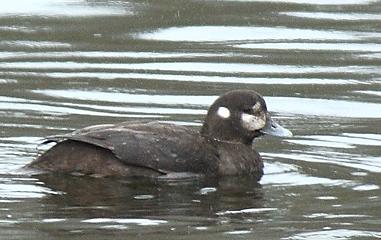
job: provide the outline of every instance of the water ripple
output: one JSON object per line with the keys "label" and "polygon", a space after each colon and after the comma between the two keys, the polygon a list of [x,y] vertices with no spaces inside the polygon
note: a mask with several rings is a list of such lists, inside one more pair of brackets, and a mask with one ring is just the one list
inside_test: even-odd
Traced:
{"label": "water ripple", "polygon": [[8,198],[13,199],[39,198],[46,196],[48,194],[62,194],[62,192],[52,190],[48,188],[35,183],[36,179],[27,179],[7,178],[0,178],[0,199],[4,197],[8,199]]}
{"label": "water ripple", "polygon": [[208,42],[231,41],[243,41],[286,40],[290,41],[295,40],[331,41],[341,41],[360,40],[366,38],[374,38],[379,37],[379,33],[369,32],[341,31],[329,31],[305,29],[278,27],[246,27],[224,26],[192,26],[188,27],[177,27],[158,29],[157,31],[137,34],[135,37],[141,39],[161,41],[174,41],[197,42]]}
{"label": "water ripple", "polygon": [[65,62],[5,62],[0,65],[0,69],[34,69],[55,70],[59,69],[72,70],[111,70],[123,70],[164,71],[179,72],[228,73],[232,74],[243,73],[264,74],[262,73],[273,74],[296,74],[319,73],[341,73],[374,74],[379,74],[380,69],[379,66],[340,66],[332,67],[334,66],[303,65],[305,66],[297,65],[257,64],[231,63],[182,62],[167,62],[145,63],[86,63],[69,61]]}
{"label": "water ripple", "polygon": [[341,85],[366,84],[362,81],[351,79],[306,78],[296,77],[292,78],[282,77],[277,78],[267,77],[236,77],[196,75],[165,74],[157,73],[129,73],[107,72],[46,72],[42,73],[38,72],[25,72],[19,71],[17,72],[0,72],[0,74],[7,76],[14,76],[48,77],[60,79],[64,78],[87,79],[99,79],[103,80],[126,79],[136,79],[147,80],[168,81],[191,82],[232,83],[257,84],[264,84],[268,85],[272,84],[291,85],[308,85],[312,84],[317,85]]}
{"label": "water ripple", "polygon": [[248,1],[253,2],[251,1],[258,2],[269,2],[288,3],[302,4],[313,5],[355,5],[368,4],[373,2],[377,2],[377,0],[238,0],[241,1]]}
{"label": "water ripple", "polygon": [[332,230],[329,230],[317,231],[305,233],[300,233],[290,237],[284,239],[299,240],[311,240],[324,239],[341,240],[355,238],[370,237],[377,238],[381,238],[381,232],[369,231],[363,230],[341,229],[336,229]]}
{"label": "water ripple", "polygon": [[284,50],[291,51],[289,50],[322,51],[337,51],[360,52],[381,52],[381,44],[373,43],[306,43],[300,42],[302,43],[290,42],[283,42],[279,43],[259,43],[243,44],[235,45],[236,47],[254,49],[269,49]]}
{"label": "water ripple", "polygon": [[289,153],[285,154],[281,153],[263,153],[263,155],[268,157],[288,159],[295,161],[302,161],[314,163],[322,163],[343,166],[347,167],[351,169],[364,170],[371,172],[377,173],[381,172],[380,157],[363,156],[359,154],[350,154],[335,152],[322,151],[320,152],[316,150],[313,152],[305,150],[301,151],[294,150],[293,153]]}
{"label": "water ripple", "polygon": [[381,20],[381,16],[380,14],[360,13],[350,13],[330,12],[283,12],[279,14],[282,14],[295,17],[305,18],[320,19],[330,20],[343,21],[377,21]]}
{"label": "water ripple", "polygon": [[114,218],[91,218],[93,219],[88,219],[81,221],[84,223],[93,223],[97,224],[104,223],[110,223],[129,224],[135,224],[143,226],[150,226],[164,224],[168,222],[164,220],[145,219],[125,218],[126,219]]}
{"label": "water ripple", "polygon": [[[266,100],[271,111],[289,114],[314,115],[317,116],[331,116],[351,118],[381,118],[381,104],[350,101],[306,98],[284,97],[265,97]],[[118,102],[148,104],[182,105],[195,106],[202,106],[207,107],[219,96],[206,96],[184,95],[163,95],[139,94],[115,92],[84,91],[82,90],[34,90],[32,92],[58,98],[66,98],[82,100],[113,102]],[[313,108],[309,107],[311,106],[316,106]],[[357,110],[361,108],[361,112]]]}
{"label": "water ripple", "polygon": [[4,40],[0,41],[0,47],[7,47],[5,48],[14,47],[26,47],[32,49],[53,49],[62,48],[66,49],[71,47],[71,44],[62,42],[48,41],[41,41],[21,40],[15,40],[11,41],[7,40]]}
{"label": "water ripple", "polygon": [[121,4],[118,8],[118,6],[113,6],[89,5],[86,1],[80,0],[57,0],[53,1],[45,0],[23,0],[11,1],[2,1],[2,6],[0,9],[0,17],[19,16],[30,16],[57,17],[74,17],[93,16],[116,15],[123,15],[127,13],[132,13],[123,8]]}
{"label": "water ripple", "polygon": [[[165,52],[126,52],[116,51],[112,52],[102,51],[82,51],[60,52],[56,51],[48,52],[28,52],[18,51],[12,52],[8,51],[8,52],[2,51],[4,52],[0,52],[0,59],[15,59],[46,58],[53,58],[57,59],[68,58],[95,59],[118,59],[122,58],[143,59],[150,59],[183,58],[192,58],[226,56],[226,57],[233,56],[244,56],[244,54],[222,53],[199,53],[195,52],[187,53]],[[256,57],[260,57],[258,54]]]}

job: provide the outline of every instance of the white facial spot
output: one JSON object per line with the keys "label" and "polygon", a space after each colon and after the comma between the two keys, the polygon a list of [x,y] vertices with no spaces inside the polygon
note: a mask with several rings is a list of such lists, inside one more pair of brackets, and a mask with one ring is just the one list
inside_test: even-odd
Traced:
{"label": "white facial spot", "polygon": [[255,112],[259,112],[260,111],[262,107],[260,103],[261,102],[257,102],[253,107],[253,111]]}
{"label": "white facial spot", "polygon": [[217,111],[218,116],[220,116],[220,117],[225,119],[230,117],[230,110],[228,108],[224,107],[219,107]]}
{"label": "white facial spot", "polygon": [[264,114],[257,116],[245,113],[242,113],[241,118],[242,123],[243,127],[250,131],[253,131],[261,129],[265,126],[266,122],[266,115]]}

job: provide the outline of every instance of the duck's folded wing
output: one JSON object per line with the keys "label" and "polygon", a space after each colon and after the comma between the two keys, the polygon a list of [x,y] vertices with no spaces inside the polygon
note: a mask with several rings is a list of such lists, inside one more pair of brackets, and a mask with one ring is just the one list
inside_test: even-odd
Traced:
{"label": "duck's folded wing", "polygon": [[128,165],[139,166],[156,170],[162,172],[197,172],[201,173],[210,172],[216,172],[217,164],[217,151],[193,130],[186,128],[177,126],[171,127],[155,124],[157,125],[146,125],[142,126],[136,125],[120,125],[93,127],[81,130],[70,134],[53,136],[46,139],[47,142],[59,142],[65,140],[71,140],[83,142],[109,150],[122,162]]}

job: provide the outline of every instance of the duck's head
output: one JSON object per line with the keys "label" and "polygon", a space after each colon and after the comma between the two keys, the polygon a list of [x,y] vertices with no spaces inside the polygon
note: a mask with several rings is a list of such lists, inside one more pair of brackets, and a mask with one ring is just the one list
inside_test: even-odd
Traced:
{"label": "duck's head", "polygon": [[282,137],[288,137],[292,136],[292,133],[275,122],[270,116],[267,110],[266,104],[262,96],[254,91],[248,90],[234,90],[226,93],[221,96],[210,106],[203,126],[201,130],[201,134],[206,137],[221,141],[238,142],[246,144],[251,144],[254,138],[265,134]]}

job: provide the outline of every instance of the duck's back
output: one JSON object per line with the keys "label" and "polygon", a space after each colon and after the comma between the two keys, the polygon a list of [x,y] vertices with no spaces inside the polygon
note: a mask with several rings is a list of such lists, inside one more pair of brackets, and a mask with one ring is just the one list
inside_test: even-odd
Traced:
{"label": "duck's back", "polygon": [[218,151],[209,141],[201,137],[199,133],[192,128],[156,122],[143,123],[139,122],[124,122],[119,124],[94,126],[82,129],[71,134],[49,137],[46,142],[57,142],[57,144],[29,165],[30,167],[49,170],[67,172],[76,172],[88,174],[132,176],[136,175],[155,176],[172,172],[214,173],[218,173]]}

